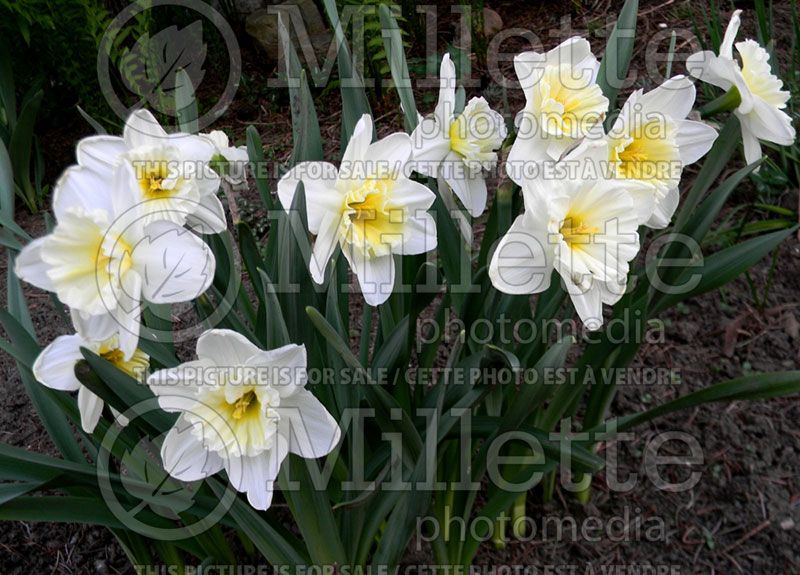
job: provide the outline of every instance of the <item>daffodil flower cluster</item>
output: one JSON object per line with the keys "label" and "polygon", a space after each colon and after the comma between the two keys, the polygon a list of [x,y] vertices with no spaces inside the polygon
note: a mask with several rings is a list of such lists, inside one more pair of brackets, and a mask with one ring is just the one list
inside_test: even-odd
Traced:
{"label": "daffodil flower cluster", "polygon": [[[306,386],[306,347],[292,344],[264,351],[242,334],[226,329],[209,329],[197,339],[196,359],[148,375],[149,358],[140,345],[141,315],[146,305],[194,301],[210,287],[216,268],[215,256],[202,236],[227,231],[226,213],[218,194],[221,184],[246,185],[247,150],[231,146],[223,131],[206,134],[167,133],[149,111],[138,110],[127,119],[122,136],[87,137],[77,145],[77,164],[64,171],[53,192],[53,231],[27,245],[15,259],[16,276],[55,295],[69,310],[76,333],[56,338],[36,359],[32,372],[41,383],[56,390],[77,391],[83,430],[92,432],[103,414],[103,401],[79,382],[74,370],[86,348],[150,387],[163,410],[180,415],[160,446],[165,469],[179,480],[194,481],[224,470],[233,486],[257,509],[268,509],[281,463],[289,453],[315,459],[334,451],[342,435],[337,422]],[[613,106],[597,82],[599,64],[587,40],[575,37],[546,52],[524,52],[513,61],[526,103],[514,119],[516,133],[504,166],[509,178],[520,188],[524,209],[492,249],[487,273],[495,289],[508,294],[538,294],[560,280],[582,322],[591,330],[602,326],[604,305],[613,305],[626,293],[631,263],[639,252],[641,227],[660,229],[669,226],[679,202],[679,185],[684,168],[707,154],[718,135],[713,126],[691,118],[697,90],[690,78],[676,75],[650,91],[635,90],[612,119]],[[505,119],[480,96],[456,110],[456,70],[448,54],[441,61],[438,103],[430,117],[420,117],[412,134],[394,133],[373,141],[373,120],[367,113],[357,122],[338,166],[324,161],[299,162],[277,183],[277,197],[286,212],[297,206],[301,184],[308,230],[316,238],[307,262],[311,279],[321,285],[329,278],[330,263],[339,250],[354,274],[368,306],[383,305],[395,290],[397,256],[426,254],[438,248],[437,223],[430,212],[438,196],[421,178],[435,178],[444,207],[456,206],[453,195],[474,219],[484,214],[488,199],[487,174],[500,164],[507,132]],[[761,159],[759,138],[780,144],[792,144],[796,135],[784,110],[789,95],[771,72],[766,51],[750,39],[736,44],[741,66],[732,51],[739,24],[739,11],[735,12],[718,55],[701,51],[686,62],[691,75],[736,94],[747,162]]]}

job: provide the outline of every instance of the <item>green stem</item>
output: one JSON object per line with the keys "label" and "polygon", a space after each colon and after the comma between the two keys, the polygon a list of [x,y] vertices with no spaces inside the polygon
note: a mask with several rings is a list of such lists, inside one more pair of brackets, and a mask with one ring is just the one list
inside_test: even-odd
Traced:
{"label": "green stem", "polygon": [[496,549],[501,550],[506,547],[506,534],[509,517],[506,512],[502,512],[495,521],[492,538],[492,543]]}
{"label": "green stem", "polygon": [[699,111],[702,118],[707,118],[714,115],[735,110],[741,103],[741,97],[738,89],[734,86],[727,92],[721,96],[703,106]]}
{"label": "green stem", "polygon": [[512,532],[515,538],[520,539],[524,539],[526,535],[526,523],[525,518],[526,510],[527,492],[523,492],[516,499],[512,508]]}
{"label": "green stem", "polygon": [[576,499],[583,505],[585,505],[589,502],[591,495],[591,491],[592,475],[589,473],[579,475],[578,482],[579,486],[578,490],[575,494]]}
{"label": "green stem", "polygon": [[553,499],[555,486],[556,476],[556,469],[546,474],[543,480],[542,486],[543,490],[543,503],[550,503]]}

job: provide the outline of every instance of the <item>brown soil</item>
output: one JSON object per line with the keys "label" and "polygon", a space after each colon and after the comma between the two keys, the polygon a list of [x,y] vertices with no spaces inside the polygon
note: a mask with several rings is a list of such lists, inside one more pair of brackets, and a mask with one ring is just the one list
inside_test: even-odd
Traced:
{"label": "brown soil", "polygon": [[[486,543],[475,561],[482,565],[530,565],[535,573],[602,573],[617,565],[676,567],[670,573],[800,573],[800,404],[796,397],[763,402],[713,405],[670,416],[636,430],[632,439],[619,446],[620,481],[638,473],[637,487],[627,493],[609,492],[603,474],[594,479],[592,501],[584,508],[560,488],[553,502],[545,505],[530,495],[527,510],[540,532],[528,542],[510,540],[502,551]],[[615,414],[639,411],[710,384],[753,371],[799,369],[800,245],[794,236],[781,247],[767,301],[758,306],[744,277],[717,293],[707,294],[665,314],[665,343],[643,347],[635,363],[639,367],[677,369],[679,385],[622,386],[612,409]],[[91,526],[4,522],[0,526],[0,573],[11,575],[28,573],[97,574],[133,573],[121,549],[109,531]],[[259,58],[245,47],[245,72],[256,87],[246,103],[238,103],[215,128],[226,127],[241,141],[247,124],[256,125],[271,157],[280,161],[290,156],[291,126],[285,99],[257,86],[272,72],[259,69]],[[42,453],[57,455],[21,386],[13,360],[0,354],[0,441]],[[593,44],[599,51],[605,41],[595,33],[605,22],[604,14],[616,15],[622,2],[600,0],[582,5],[550,1],[528,5],[515,2],[492,3],[508,27],[548,30],[572,9],[573,28],[594,31]],[[702,446],[702,461],[688,469],[664,473],[674,482],[685,479],[690,471],[699,471],[700,479],[692,489],[677,494],[656,488],[644,469],[645,452],[656,434],[667,430],[689,433]],[[693,2],[643,0],[640,7],[638,38],[651,38],[662,22],[693,29],[688,15]],[[26,286],[31,315],[42,344],[71,329],[53,315],[49,295]],[[42,140],[51,142],[48,170],[71,163],[74,140],[89,131],[77,120]],[[341,114],[336,89],[317,102],[328,157],[336,158]],[[580,535],[580,527],[627,515],[632,523],[626,536],[604,534],[596,542]],[[381,132],[402,127],[394,95],[388,95],[374,111]],[[575,519],[579,535],[556,537],[551,531],[542,532],[544,519]],[[256,193],[245,192],[238,203],[244,217],[257,225],[262,216]],[[755,293],[763,297],[771,262],[764,261],[751,272]],[[18,222],[35,236],[43,234],[43,218],[19,210]],[[409,552],[408,563],[431,561],[427,548]],[[484,81],[484,95],[500,108],[501,93]],[[786,190],[781,202],[796,209],[797,190]],[[751,201],[752,190],[745,186],[733,199],[743,203]],[[788,17],[788,2],[775,2],[776,14]],[[519,94],[509,91],[509,109],[520,108]],[[442,18],[440,44],[453,39]],[[634,68],[644,68],[643,47],[634,55]],[[504,46],[509,52],[524,47],[511,40]],[[680,44],[674,70],[682,71]],[[792,44],[788,25],[783,32],[787,47]],[[686,448],[673,450],[675,455],[686,455]],[[0,269],[4,275],[6,260],[2,258]],[[556,41],[542,37],[547,46]],[[684,46],[683,58],[692,50]],[[660,452],[670,453],[669,443]],[[752,34],[754,25],[744,26]],[[510,63],[505,74],[512,76]]]}

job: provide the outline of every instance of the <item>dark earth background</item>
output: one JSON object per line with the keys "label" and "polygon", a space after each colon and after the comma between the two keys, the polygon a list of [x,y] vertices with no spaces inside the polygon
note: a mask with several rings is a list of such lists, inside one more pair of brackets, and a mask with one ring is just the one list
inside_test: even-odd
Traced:
{"label": "dark earth background", "polygon": [[[594,479],[592,501],[584,507],[558,488],[553,502],[542,506],[537,493],[528,497],[528,513],[540,528],[544,517],[576,519],[579,537],[556,537],[552,530],[525,542],[510,540],[504,550],[485,543],[475,562],[482,565],[578,566],[577,574],[588,564],[599,574],[606,565],[675,565],[680,573],[800,574],[800,401],[794,397],[765,402],[716,404],[669,416],[634,431],[634,439],[619,446],[620,479],[637,472],[640,482],[628,493],[609,493],[602,474]],[[792,236],[780,247],[770,281],[771,261],[764,260],[751,271],[752,287],[743,276],[720,291],[699,297],[664,314],[665,343],[643,346],[634,366],[675,369],[680,375],[674,385],[623,385],[611,410],[618,414],[643,410],[713,383],[752,372],[798,369],[800,362],[800,243]],[[0,575],[29,573],[94,574],[134,573],[113,536],[102,527],[19,523],[0,523]],[[274,69],[263,66],[262,54],[243,37],[241,44],[247,83],[215,129],[224,129],[242,144],[247,124],[255,125],[263,137],[268,158],[285,162],[291,153],[291,123],[287,100],[264,87]],[[600,36],[607,16],[616,16],[622,3],[615,0],[591,2],[494,2],[489,6],[501,16],[504,28],[525,28],[538,32],[548,48],[558,42],[544,37],[542,32],[558,26],[563,16],[571,15],[573,29],[592,31],[590,39],[598,55],[606,42]],[[10,357],[0,353],[0,441],[38,452],[56,454],[24,391]],[[672,481],[684,480],[692,470],[701,472],[700,481],[689,492],[673,493],[659,489],[644,475],[644,453],[653,437],[664,430],[690,433],[702,445],[703,462],[685,469],[670,468],[664,474]],[[57,126],[40,125],[39,135],[44,144],[50,183],[73,160],[74,143],[92,129],[71,109]],[[646,40],[667,27],[691,30],[696,1],[642,1],[637,36]],[[54,314],[47,293],[25,286],[38,341],[46,343],[72,329]],[[338,147],[341,109],[337,90],[330,90],[316,101],[328,159],[335,159]],[[633,524],[627,534],[590,541],[580,537],[580,527],[587,517],[612,518],[627,512]],[[396,95],[391,91],[372,107],[381,134],[403,128]],[[774,2],[778,57],[785,59],[793,43],[788,2]],[[243,192],[236,202],[242,217],[258,231],[266,221],[255,190]],[[476,66],[473,75],[483,78],[483,87],[467,89],[467,97],[483,94],[496,109],[501,109],[502,92],[490,83],[485,71]],[[18,209],[18,222],[35,237],[44,233],[43,217]],[[731,205],[750,204],[756,191],[748,181],[732,196]],[[452,39],[454,22],[439,16],[440,52]],[[799,190],[787,188],[778,195],[778,203],[797,210]],[[407,559],[408,564],[432,562],[426,546],[418,552],[413,541]],[[631,69],[644,70],[644,41],[638,43]],[[417,93],[420,112],[430,112],[435,102],[435,89],[433,98]],[[743,35],[755,37],[753,11],[744,14]],[[691,50],[679,42],[674,73],[683,72],[682,61]],[[518,90],[508,90],[509,109],[518,110],[524,101]],[[648,540],[644,527],[655,523],[665,526],[656,541]],[[667,443],[660,452],[686,456],[687,450]],[[526,48],[519,38],[503,45],[507,52]],[[640,73],[640,81],[625,90],[655,87]],[[687,188],[697,169],[688,168],[681,189]],[[354,304],[352,318],[360,318],[360,304]],[[721,15],[725,24],[731,12],[726,6]],[[188,346],[180,355],[186,359],[191,350]],[[357,334],[359,319],[353,319],[353,329]],[[753,8],[745,1],[736,7]],[[729,169],[742,165],[741,157]],[[276,504],[274,513],[286,513]]]}

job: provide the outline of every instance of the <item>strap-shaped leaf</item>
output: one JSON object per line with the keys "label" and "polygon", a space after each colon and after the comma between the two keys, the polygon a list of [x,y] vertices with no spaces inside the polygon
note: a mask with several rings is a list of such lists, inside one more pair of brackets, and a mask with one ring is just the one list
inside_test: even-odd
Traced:
{"label": "strap-shaped leaf", "polygon": [[618,94],[626,78],[633,52],[638,11],[638,0],[626,0],[620,13],[615,26],[610,36],[598,71],[597,82],[603,93],[609,99],[609,109],[614,112]]}

